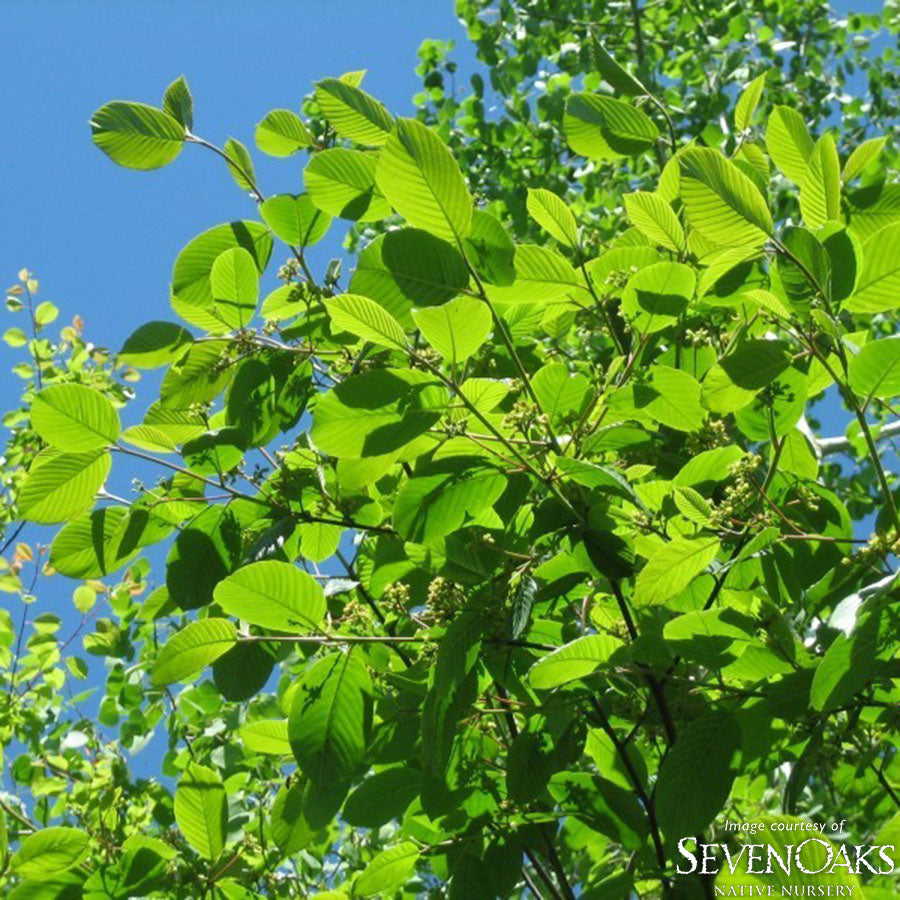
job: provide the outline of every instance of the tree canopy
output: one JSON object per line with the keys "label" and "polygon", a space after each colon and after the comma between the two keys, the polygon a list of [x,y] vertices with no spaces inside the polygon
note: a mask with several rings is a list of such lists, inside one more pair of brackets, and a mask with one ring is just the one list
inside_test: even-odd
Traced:
{"label": "tree canopy", "polygon": [[[366,91],[363,70],[322,78],[295,110],[273,109],[254,128],[256,151],[304,166],[297,194],[266,194],[246,141],[216,143],[194,131],[193,98],[184,77],[169,84],[159,105],[115,99],[91,117],[91,139],[115,164],[140,171],[176,165],[181,152],[205,152],[236,185],[234,218],[190,239],[173,263],[169,300],[114,353],[87,339],[77,316],[64,328],[27,269],[7,292],[7,345],[21,351],[22,407],[6,413],[0,627],[0,888],[13,900],[132,898],[376,897],[707,898],[740,882],[850,888],[870,900],[896,896],[897,877],[860,864],[792,877],[684,873],[680,841],[741,846],[726,820],[790,829],[804,821],[846,820],[830,846],[900,844],[897,576],[900,506],[892,448],[900,383],[900,182],[896,181],[897,77],[890,67],[898,11],[840,17],[819,0],[727,4],[462,1],[457,6],[483,65],[463,88],[448,43],[423,43],[416,117],[397,116]],[[70,578],[79,624],[70,635],[40,594],[46,578]],[[306,251],[329,233],[344,234],[349,257],[314,272]],[[161,733],[165,746],[154,777],[134,777],[129,758]],[[109,490],[110,472],[134,478],[125,497]],[[85,682],[101,662],[104,686],[99,702]]]}

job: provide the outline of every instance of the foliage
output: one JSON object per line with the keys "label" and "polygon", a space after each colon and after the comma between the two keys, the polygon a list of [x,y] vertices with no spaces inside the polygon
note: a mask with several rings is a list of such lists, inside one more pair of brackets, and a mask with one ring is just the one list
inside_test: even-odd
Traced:
{"label": "foliage", "polygon": [[[891,98],[850,106],[843,131],[827,122],[829,97],[853,62],[816,23],[817,2],[724,7],[699,17],[688,4],[603,12],[571,0],[564,15],[506,4],[488,26],[478,1],[459,5],[506,105],[494,118],[481,105],[481,88],[461,104],[441,92],[442,46],[422,48],[428,101],[420,119],[396,118],[362,88],[362,71],[319,82],[302,118],[288,109],[269,112],[255,131],[259,151],[284,158],[306,151],[305,193],[264,197],[246,147],[232,138],[222,149],[194,133],[192,96],[183,78],[170,85],[160,108],[116,100],[91,120],[95,144],[121,166],[157,169],[193,143],[215,153],[261,217],[215,225],[189,242],[173,264],[170,321],[152,321],[131,335],[116,358],[84,340],[77,320],[54,343],[44,336],[57,310],[35,302],[38,282],[24,270],[6,304],[30,329],[10,328],[5,342],[26,351],[24,407],[7,415],[3,518],[14,553],[0,577],[20,616],[0,613],[0,657],[5,669],[0,731],[15,792],[0,797],[2,883],[10,898],[395,896],[712,897],[713,879],[676,875],[679,838],[732,841],[721,821],[811,815],[843,817],[855,843],[890,842],[898,816],[895,557],[900,521],[887,454],[900,357],[894,317],[900,285],[900,207],[886,146],[865,141],[857,108],[875,122],[892,114]],[[316,278],[304,251],[341,224],[362,249],[344,290],[337,260]],[[62,640],[58,615],[31,613],[41,577],[75,578],[76,633]],[[96,724],[71,687],[88,672],[72,641],[109,668]],[[125,761],[160,732],[167,743],[157,778],[133,779]],[[157,397],[138,417],[131,383],[139,370],[163,370]],[[895,879],[861,872],[843,878],[871,898],[895,895]],[[845,435],[824,438],[816,418],[823,400],[850,420]],[[51,542],[17,543],[22,522],[60,525]],[[130,497],[108,492],[109,471],[136,476]],[[778,57],[774,42],[802,31],[804,53]],[[260,281],[278,252],[280,285],[261,298]],[[165,583],[154,588],[147,554],[165,552]],[[561,70],[544,83],[535,76],[546,58]],[[789,77],[766,76],[766,62],[780,61]],[[537,90],[538,123],[523,106]]]}

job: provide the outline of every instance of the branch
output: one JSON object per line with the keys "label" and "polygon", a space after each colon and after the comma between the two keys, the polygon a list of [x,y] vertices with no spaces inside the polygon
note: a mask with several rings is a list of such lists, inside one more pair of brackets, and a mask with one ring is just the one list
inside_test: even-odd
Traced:
{"label": "branch", "polygon": [[[815,446],[823,457],[829,455],[849,451],[854,447],[847,436],[839,436],[815,439]],[[886,425],[873,437],[876,441],[900,435],[900,420]]]}

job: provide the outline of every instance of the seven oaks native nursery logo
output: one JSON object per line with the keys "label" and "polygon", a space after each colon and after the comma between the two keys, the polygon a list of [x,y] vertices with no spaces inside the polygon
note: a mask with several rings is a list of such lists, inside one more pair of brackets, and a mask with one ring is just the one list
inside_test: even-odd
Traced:
{"label": "seven oaks native nursery logo", "polygon": [[[741,832],[751,836],[768,831],[774,833],[769,842],[744,842],[737,850],[724,843],[699,843],[696,836],[681,837],[677,849],[682,859],[676,867],[679,875],[724,875],[725,885],[719,877],[715,886],[715,896],[734,897],[777,896],[813,897],[825,896],[840,897],[862,896],[855,875],[890,875],[895,871],[894,845],[855,845],[831,842],[824,837],[826,826],[823,822],[773,820],[741,823],[725,820],[724,831]],[[846,819],[831,824],[829,831],[841,836]],[[766,876],[772,876],[776,884],[767,884]],[[836,879],[844,883],[828,883],[827,879]],[[810,876],[817,876],[815,884],[810,883]],[[740,875],[747,876],[747,880],[741,883]]]}

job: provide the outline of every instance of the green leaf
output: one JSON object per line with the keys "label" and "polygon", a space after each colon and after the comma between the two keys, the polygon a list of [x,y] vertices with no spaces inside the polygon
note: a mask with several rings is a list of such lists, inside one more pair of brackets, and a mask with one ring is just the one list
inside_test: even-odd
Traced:
{"label": "green leaf", "polygon": [[[49,563],[57,572],[71,578],[100,578],[119,569],[152,537],[158,539],[161,535],[156,523],[144,510],[134,509],[131,513],[122,507],[105,507],[78,518],[64,526],[56,535],[51,545]],[[169,526],[163,525],[164,530],[168,532]]]}
{"label": "green leaf", "polygon": [[423,473],[407,481],[396,496],[393,515],[393,525],[405,539],[418,543],[427,543],[455,531],[463,525],[467,514],[474,518],[493,505],[505,490],[507,478],[495,468],[475,463],[467,459],[452,458],[434,463]]}
{"label": "green leaf", "polygon": [[313,143],[313,138],[303,121],[292,111],[285,109],[277,109],[268,113],[257,126],[255,132],[255,139],[258,149],[271,156],[282,157],[290,156]]}
{"label": "green leaf", "polygon": [[602,95],[589,93],[574,93],[567,99],[563,121],[563,128],[568,144],[573,151],[590,158],[605,159],[636,155],[650,149],[659,137],[658,129],[646,113],[625,102]]}
{"label": "green leaf", "polygon": [[[513,740],[507,753],[506,772],[506,786],[509,797],[518,804],[526,804],[538,799],[545,790],[553,772],[553,746],[551,737],[548,733],[521,731]],[[537,670],[537,666],[532,666],[529,677]]]}
{"label": "green leaf", "polygon": [[374,146],[381,146],[386,143],[393,126],[393,119],[385,107],[378,101],[357,87],[335,78],[328,78],[317,82],[315,89],[315,99],[321,112],[339,136],[359,144]]}
{"label": "green leaf", "polygon": [[233,702],[242,702],[252,698],[263,689],[272,674],[278,653],[277,645],[259,641],[243,641],[233,646],[213,663],[213,681],[216,688],[225,700]]}
{"label": "green leaf", "polygon": [[539,689],[549,689],[589,675],[606,665],[615,652],[622,646],[622,642],[608,634],[596,634],[581,637],[557,649],[534,664],[529,671],[528,680],[533,687]]}
{"label": "green leaf", "polygon": [[733,413],[750,403],[759,391],[771,384],[791,364],[788,342],[755,339],[743,342],[731,353],[708,371],[702,385],[701,401],[706,408],[720,414]]}
{"label": "green leaf", "polygon": [[228,346],[227,341],[209,341],[191,345],[186,355],[166,372],[160,388],[160,402],[163,407],[180,410],[186,410],[194,404],[208,403],[215,399],[234,375],[234,367],[223,364],[223,358]]}
{"label": "green leaf", "polygon": [[714,537],[678,538],[666,543],[655,551],[639,574],[635,584],[634,605],[639,608],[664,604],[685,590],[696,577],[703,572],[716,557],[720,547],[718,539]]}
{"label": "green leaf", "polygon": [[809,227],[819,227],[830,221],[840,218],[840,165],[837,150],[832,137],[826,134],[816,143],[808,160],[807,172],[801,184],[799,201],[802,215],[805,222]]}
{"label": "green leaf", "polygon": [[272,805],[270,825],[274,841],[283,854],[287,855],[295,853],[309,844],[315,836],[315,830],[310,824],[304,812],[304,794],[309,785],[301,775],[301,779],[294,779],[290,785],[285,785],[280,788]]}
{"label": "green leaf", "polygon": [[515,254],[515,245],[498,219],[486,211],[476,209],[473,215],[471,231],[464,241],[465,254],[480,278],[490,284],[499,285],[510,285],[515,278],[514,258]]}
{"label": "green leaf", "polygon": [[[261,223],[253,221],[237,221],[216,226],[193,238],[178,255],[173,270],[171,290],[173,309],[189,322],[191,312],[211,308],[213,300],[210,285],[210,276],[213,265],[221,253],[235,247],[242,247],[250,253],[260,274],[265,268],[271,255],[273,243],[268,228]],[[200,318],[200,327],[207,327],[207,319]]]}
{"label": "green leaf", "polygon": [[676,252],[683,252],[686,248],[684,231],[677,216],[668,202],[658,193],[640,191],[624,195],[625,210],[631,223],[654,243]]}
{"label": "green leaf", "polygon": [[391,206],[411,224],[452,243],[458,243],[469,234],[472,218],[472,199],[456,161],[451,152],[437,134],[417,120],[400,118],[397,122],[380,155],[376,172],[376,183]]}
{"label": "green leaf", "polygon": [[278,237],[289,245],[303,247],[311,246],[323,238],[331,224],[331,217],[316,207],[307,194],[281,194],[269,198],[260,205],[260,215]]}
{"label": "green leaf", "polygon": [[24,520],[45,524],[67,521],[74,518],[93,505],[97,493],[105,481],[111,465],[110,453],[101,450],[81,453],[64,453],[55,451],[36,460],[19,490],[17,501],[19,517]]}
{"label": "green leaf", "polygon": [[366,296],[376,301],[398,320],[404,329],[411,330],[415,327],[411,314],[412,307],[437,305],[453,298],[468,285],[469,276],[463,257],[452,245],[419,229],[404,228],[378,237],[360,253],[357,266],[349,285],[349,292]]}
{"label": "green leaf", "polygon": [[46,879],[79,865],[88,855],[91,847],[88,833],[74,828],[55,826],[41,829],[23,838],[19,848],[10,861],[10,869],[22,878]]}
{"label": "green leaf", "polygon": [[378,828],[393,819],[400,819],[410,803],[419,795],[421,776],[421,772],[407,766],[396,766],[368,776],[348,797],[343,809],[342,818],[349,824],[356,827]]}
{"label": "green leaf", "polygon": [[447,401],[446,391],[433,377],[416,370],[372,370],[349,378],[318,398],[313,415],[311,438],[320,450],[333,456],[355,458],[384,455],[399,449],[429,429],[439,419]]}
{"label": "green leaf", "polygon": [[185,127],[176,119],[162,110],[142,103],[115,101],[105,105],[96,111],[91,120],[92,137],[95,144],[115,162],[124,167],[141,170],[149,170],[162,167],[173,161],[181,151],[185,140]]}
{"label": "green leaf", "polygon": [[856,355],[851,356],[849,366],[849,385],[853,391],[868,400],[874,397],[886,399],[900,395],[900,337],[895,336],[867,342]]}
{"label": "green leaf", "polygon": [[264,560],[244,566],[218,583],[214,591],[215,602],[227,613],[251,624],[276,631],[303,634],[320,629],[326,608],[322,587],[309,575],[289,563],[276,560]]}
{"label": "green leaf", "polygon": [[205,508],[190,521],[179,534],[166,559],[166,583],[172,600],[182,609],[198,608],[212,602],[214,589],[218,583],[232,571],[240,552],[240,531],[234,513],[225,505],[212,505]]}
{"label": "green leaf", "polygon": [[552,192],[545,189],[539,189],[528,188],[526,204],[529,213],[536,222],[556,240],[573,249],[577,249],[579,245],[578,228],[574,217],[566,202]]}
{"label": "green leaf", "polygon": [[221,618],[208,618],[192,622],[172,635],[163,647],[156,660],[151,673],[151,680],[154,685],[165,685],[193,677],[236,644],[237,638],[235,626],[231,621]]}
{"label": "green leaf", "polygon": [[42,390],[33,398],[30,417],[32,426],[42,439],[52,446],[68,452],[80,452],[99,449],[116,442],[120,432],[119,417],[111,402],[98,391],[80,384],[70,383],[53,385]]}
{"label": "green leaf", "polygon": [[673,496],[679,512],[690,521],[701,525],[708,523],[713,511],[710,505],[703,496],[691,487],[681,486],[675,488]]}
{"label": "green leaf", "polygon": [[483,302],[471,297],[462,296],[436,307],[413,310],[412,315],[416,325],[430,345],[451,365],[461,363],[477,352],[486,340],[492,328],[492,318],[489,307]]}
{"label": "green leaf", "polygon": [[810,690],[810,707],[819,712],[831,710],[845,705],[870,682],[878,664],[879,625],[881,610],[877,607],[861,610],[859,621],[849,634],[840,633],[828,648],[815,670]]}
{"label": "green leaf", "polygon": [[319,659],[301,676],[293,697],[289,719],[289,739],[295,757],[303,773],[315,783],[346,782],[364,759],[371,723],[371,685],[368,673],[359,656],[351,652],[333,652]]}
{"label": "green leaf", "polygon": [[686,310],[695,292],[696,280],[693,270],[687,265],[671,262],[660,262],[640,270],[631,277],[622,293],[622,309],[635,331],[641,334],[649,334],[662,330],[675,323]]}
{"label": "green leaf", "polygon": [[764,72],[749,83],[742,92],[736,105],[734,118],[736,131],[743,132],[750,128],[754,114],[761,98],[765,85],[766,73]]}
{"label": "green leaf", "polygon": [[406,336],[400,323],[382,306],[365,296],[354,294],[341,294],[326,302],[326,308],[334,326],[333,331],[347,331],[364,340],[386,347],[404,349],[407,345]]}
{"label": "green leaf", "polygon": [[503,303],[533,303],[548,304],[569,302],[575,298],[590,301],[590,296],[580,275],[565,257],[551,249],[531,244],[521,244],[516,247],[514,261],[515,281],[509,285],[490,286],[487,291],[491,299]]}
{"label": "green leaf", "polygon": [[541,367],[531,378],[532,387],[542,410],[553,421],[560,419],[573,414],[580,415],[586,407],[589,400],[591,388],[587,377],[581,373],[571,373],[564,363],[550,363]]}
{"label": "green leaf", "polygon": [[173,81],[167,88],[164,95],[163,108],[165,112],[178,122],[187,130],[191,130],[193,126],[193,99],[185,77],[182,75]]}
{"label": "green leaf", "polygon": [[899,221],[875,232],[863,245],[863,265],[855,293],[843,306],[853,312],[869,313],[884,312],[900,308],[900,225]]}
{"label": "green leaf", "polygon": [[251,156],[247,148],[241,141],[231,137],[225,142],[224,151],[229,160],[227,164],[232,177],[238,186],[243,190],[254,193],[255,172]]}
{"label": "green leaf", "polygon": [[641,410],[659,423],[680,431],[690,432],[701,428],[707,414],[700,404],[701,387],[695,378],[685,371],[667,366],[656,365],[651,367],[644,382],[619,390],[613,399],[621,395],[623,407]]}
{"label": "green leaf", "polygon": [[361,151],[338,147],[321,151],[313,156],[304,171],[304,183],[310,199],[317,207],[329,215],[362,222],[382,220],[391,214],[391,206],[377,188],[375,178],[377,159],[373,156]]}
{"label": "green leaf", "polygon": [[681,175],[680,190],[689,224],[708,240],[720,246],[757,246],[764,243],[773,230],[772,218],[765,200],[752,180],[718,151],[704,148],[689,148],[678,154]]}
{"label": "green leaf", "polygon": [[734,777],[732,758],[740,745],[741,732],[733,716],[727,712],[710,712],[696,718],[682,730],[660,767],[655,794],[659,824],[668,841],[674,841],[684,835],[700,834],[718,814],[728,798]]}
{"label": "green leaf", "polygon": [[252,752],[281,756],[287,756],[291,754],[291,749],[288,737],[288,728],[287,721],[283,719],[265,719],[246,723],[239,730],[240,739],[246,749]]}
{"label": "green leaf", "polygon": [[208,767],[190,761],[178,784],[175,792],[174,813],[176,823],[192,847],[203,857],[210,860],[216,859],[224,848],[228,822],[227,799],[225,788],[218,774]]}
{"label": "green leaf", "polygon": [[418,845],[410,841],[406,841],[381,852],[368,864],[354,884],[355,893],[363,897],[388,895],[395,889],[406,883],[413,872],[419,857]]}
{"label": "green leaf", "polygon": [[781,171],[798,186],[802,184],[805,178],[810,157],[813,153],[814,145],[802,116],[797,111],[787,107],[775,105],[769,118],[765,138],[766,148],[772,159]]}
{"label": "green leaf", "polygon": [[250,253],[242,247],[235,247],[222,252],[214,261],[210,274],[210,287],[215,315],[230,328],[235,329],[245,327],[253,317],[258,302],[259,274],[254,260]]}
{"label": "green leaf", "polygon": [[139,368],[151,369],[168,365],[184,355],[185,347],[192,342],[192,335],[185,329],[176,323],[161,321],[152,321],[141,326],[128,337],[118,355],[118,359],[123,363]]}
{"label": "green leaf", "polygon": [[591,31],[592,40],[591,44],[592,58],[597,69],[607,83],[616,91],[631,96],[643,96],[650,93],[642,83],[611,56],[599,39],[595,30]]}
{"label": "green leaf", "polygon": [[429,670],[428,688],[422,712],[421,734],[423,763],[427,775],[443,782],[448,768],[459,721],[468,711],[477,693],[479,655],[481,647],[482,626],[478,616],[468,611],[463,611],[448,626],[440,642],[435,663]]}
{"label": "green leaf", "polygon": [[881,153],[888,139],[884,136],[868,139],[854,149],[844,164],[841,176],[842,183],[847,184],[863,172]]}

